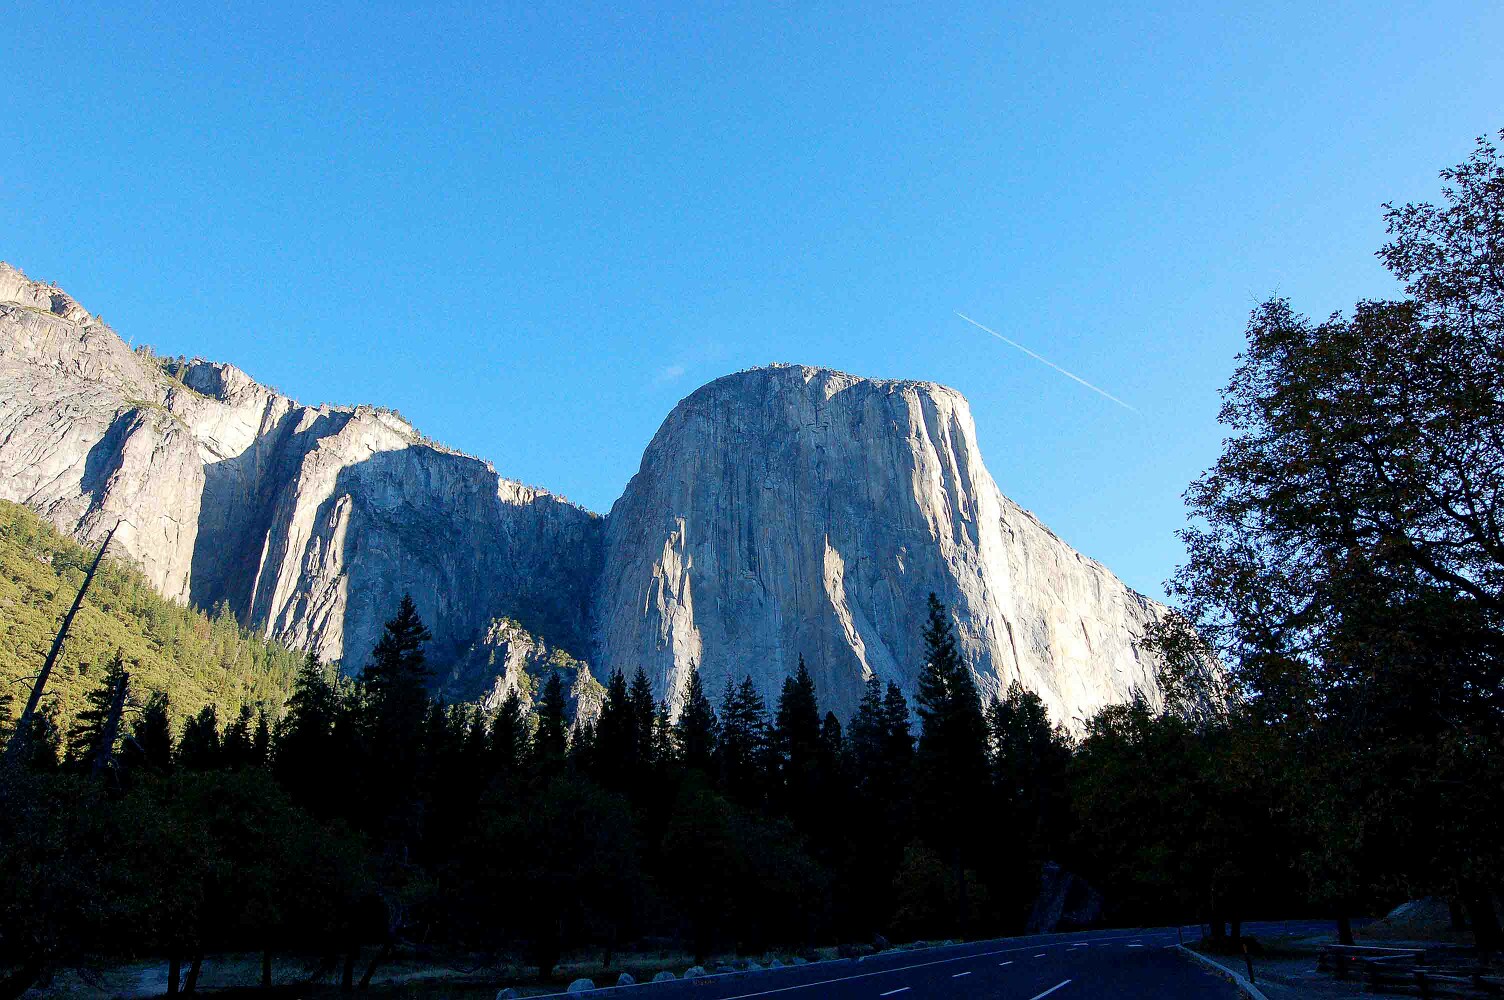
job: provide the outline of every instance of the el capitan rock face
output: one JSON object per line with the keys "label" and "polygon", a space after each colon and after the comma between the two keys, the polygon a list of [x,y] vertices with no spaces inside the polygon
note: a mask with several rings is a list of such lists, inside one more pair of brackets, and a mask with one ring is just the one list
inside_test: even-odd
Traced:
{"label": "el capitan rock face", "polygon": [[1136,644],[1145,624],[1163,611],[1074,550],[1001,494],[982,462],[968,405],[958,393],[932,383],[869,380],[819,368],[776,366],[717,379],[677,405],[649,445],[640,470],[606,518],[499,475],[489,464],[430,443],[399,417],[373,407],[302,406],[228,365],[195,360],[179,366],[133,350],[63,292],[0,264],[0,497],[29,504],[63,530],[94,541],[124,516],[115,551],[138,563],[164,595],[210,607],[223,600],[244,623],[358,670],[403,591],[411,593],[436,637],[428,652],[451,696],[498,696],[545,649],[589,659],[595,675],[644,668],[661,696],[675,694],[690,663],[698,663],[713,693],[729,678],[751,674],[771,697],[802,652],[815,674],[825,704],[845,716],[870,672],[912,691],[922,658],[923,598],[934,590],[955,614],[962,649],[986,695],[1019,678],[1067,725],[1138,688],[1155,696],[1153,661]]}
{"label": "el capitan rock face", "polygon": [[1136,640],[1160,608],[1127,588],[1102,566],[1078,554],[1000,492],[981,461],[969,406],[959,393],[929,382],[870,380],[815,367],[777,366],[720,378],[690,395],[674,409],[647,449],[641,468],[607,518],[605,560],[598,607],[598,645],[603,669],[646,667],[659,690],[677,691],[692,661],[713,690],[749,672],[770,692],[804,654],[826,705],[846,717],[856,706],[864,679],[872,673],[912,691],[921,662],[925,598],[933,590],[953,612],[963,653],[986,697],[1016,678],[1041,695],[1058,721],[1071,721],[1106,703],[1125,700],[1135,687],[1154,694],[1154,670]]}

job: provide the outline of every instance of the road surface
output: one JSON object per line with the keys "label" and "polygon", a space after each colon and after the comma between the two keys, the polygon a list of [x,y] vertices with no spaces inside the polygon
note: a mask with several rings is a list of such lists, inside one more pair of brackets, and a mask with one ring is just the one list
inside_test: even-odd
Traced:
{"label": "road surface", "polygon": [[[996,998],[1002,1000],[1095,1000],[1099,998],[1193,998],[1197,1000],[1235,1000],[1243,995],[1234,985],[1172,950],[1179,937],[1175,928],[1115,930],[1001,939],[922,951],[891,951],[859,960],[827,962],[791,968],[601,991],[600,996],[637,1000],[681,999],[725,1000],[833,998],[837,1000],[923,1000],[927,998]],[[1328,923],[1244,924],[1245,933],[1266,935],[1298,930],[1318,931]],[[1186,940],[1196,940],[1197,928],[1185,928]]]}

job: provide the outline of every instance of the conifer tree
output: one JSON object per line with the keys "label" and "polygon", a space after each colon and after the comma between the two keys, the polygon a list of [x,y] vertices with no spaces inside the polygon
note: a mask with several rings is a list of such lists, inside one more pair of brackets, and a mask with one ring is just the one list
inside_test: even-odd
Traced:
{"label": "conifer tree", "polygon": [[125,668],[123,651],[117,650],[100,684],[86,695],[87,708],[79,712],[68,736],[68,758],[70,763],[82,770],[91,768],[99,757],[111,758],[116,751],[120,732],[117,718],[113,727],[111,716],[120,688],[128,684],[128,674]]}
{"label": "conifer tree", "polygon": [[[652,685],[640,666],[633,675],[629,694],[633,715],[635,736],[638,745],[636,758],[643,769],[650,768],[656,761],[655,745],[656,709]],[[636,780],[643,781],[644,775],[637,775]]]}
{"label": "conifer tree", "polygon": [[692,662],[688,671],[680,712],[674,727],[674,740],[679,761],[686,768],[698,770],[707,775],[713,773],[718,734],[718,720],[703,687],[698,669]]}
{"label": "conifer tree", "polygon": [[928,658],[919,676],[918,701],[921,729],[916,764],[916,794],[927,840],[951,860],[961,889],[959,919],[963,926],[969,914],[963,852],[983,813],[984,795],[989,783],[987,733],[979,696],[969,669],[960,656],[951,622],[944,606],[932,592],[928,598],[929,618],[923,634]]}
{"label": "conifer tree", "polygon": [[639,742],[634,708],[626,679],[620,671],[613,671],[608,682],[607,691],[595,729],[596,766],[594,772],[597,781],[608,790],[620,792],[625,791],[636,772],[638,764]]}
{"label": "conifer tree", "polygon": [[301,664],[279,730],[273,767],[275,775],[296,802],[309,807],[328,799],[319,791],[323,781],[319,775],[332,763],[347,767],[351,762],[348,755],[335,753],[334,729],[341,710],[339,694],[325,667],[311,650]]}
{"label": "conifer tree", "polygon": [[772,741],[778,772],[778,805],[798,825],[808,825],[814,812],[819,794],[818,765],[821,721],[815,685],[801,654],[794,675],[785,679],[780,695],[773,731]]}
{"label": "conifer tree", "polygon": [[209,704],[203,707],[198,714],[186,721],[178,743],[178,762],[185,768],[191,770],[214,770],[224,765],[216,706]]}
{"label": "conifer tree", "polygon": [[430,709],[427,687],[432,672],[427,668],[423,645],[433,637],[420,617],[410,595],[403,595],[396,617],[385,623],[383,632],[362,675],[371,726],[377,740],[390,753],[411,755],[416,752],[422,728]]}
{"label": "conifer tree", "polygon": [[250,766],[253,762],[253,732],[254,714],[250,705],[243,703],[235,720],[225,731],[222,741],[222,753],[225,766],[235,770]]}
{"label": "conifer tree", "polygon": [[568,748],[567,702],[561,675],[557,670],[550,674],[536,708],[537,724],[533,739],[533,753],[535,765],[543,773],[552,773],[564,762]]}
{"label": "conifer tree", "polygon": [[257,719],[251,745],[252,765],[262,768],[269,766],[271,759],[271,746],[272,742],[270,720],[265,709],[259,708],[257,714]]}
{"label": "conifer tree", "polygon": [[753,680],[749,674],[739,685],[727,684],[719,716],[720,729],[716,755],[718,779],[723,790],[732,800],[749,807],[759,806],[764,802],[769,760],[767,710]]}
{"label": "conifer tree", "polygon": [[157,691],[152,693],[140,717],[135,720],[132,731],[134,759],[161,773],[165,773],[172,768],[174,748],[170,719],[170,705],[168,697],[164,692]]}
{"label": "conifer tree", "polygon": [[493,777],[508,781],[515,779],[519,767],[529,754],[526,722],[521,702],[515,688],[506,694],[492,721],[490,732],[489,749],[490,762],[488,770]]}

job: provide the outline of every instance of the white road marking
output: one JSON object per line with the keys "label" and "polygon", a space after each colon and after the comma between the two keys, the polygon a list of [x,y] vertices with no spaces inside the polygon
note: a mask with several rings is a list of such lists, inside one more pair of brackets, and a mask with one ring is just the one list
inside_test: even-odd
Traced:
{"label": "white road marking", "polygon": [[1069,984],[1072,981],[1068,979],[1035,996],[1030,1000],[1040,1000]]}
{"label": "white road marking", "polygon": [[907,991],[911,988],[906,986],[879,994],[880,997],[886,997]]}
{"label": "white road marking", "polygon": [[[750,1000],[750,998],[767,996],[827,985],[840,982],[845,982],[954,962],[990,957],[1002,954],[1023,952],[1028,950],[1028,946],[1018,946],[969,955],[958,956],[889,969],[882,969],[850,976],[838,977],[811,983],[804,983],[732,996],[722,1000]],[[1122,941],[1131,935],[1127,934],[1107,940]],[[1045,953],[1038,953],[1035,958],[1045,957]],[[1047,993],[1071,981],[1067,980]],[[1046,947],[1055,947],[1058,945],[1046,945]],[[1040,1000],[1036,997],[1031,1000]]]}
{"label": "white road marking", "polygon": [[1140,943],[1132,943],[1127,945],[1127,947],[1132,948],[1140,948],[1145,947]]}
{"label": "white road marking", "polygon": [[1013,960],[1009,960],[999,963],[1000,967],[1009,965],[1013,964]]}
{"label": "white road marking", "polygon": [[952,978],[958,978],[969,975],[972,973],[969,971],[957,973],[952,975]]}

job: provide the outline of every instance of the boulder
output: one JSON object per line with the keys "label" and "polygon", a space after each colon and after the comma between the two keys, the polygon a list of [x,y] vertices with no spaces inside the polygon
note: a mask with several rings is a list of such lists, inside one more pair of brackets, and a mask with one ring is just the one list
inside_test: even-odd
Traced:
{"label": "boulder", "polygon": [[595,990],[595,985],[591,979],[585,978],[580,978],[571,982],[567,990],[570,995],[591,993]]}
{"label": "boulder", "polygon": [[673,981],[677,978],[673,972],[667,970],[663,970],[655,974],[651,981],[657,983]]}
{"label": "boulder", "polygon": [[628,986],[637,984],[635,978],[628,973],[623,972],[619,976],[616,983],[616,986]]}
{"label": "boulder", "polygon": [[687,969],[683,977],[685,980],[700,978],[708,975],[706,969],[702,966],[695,965]]}

